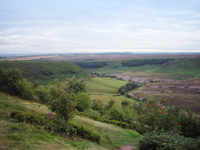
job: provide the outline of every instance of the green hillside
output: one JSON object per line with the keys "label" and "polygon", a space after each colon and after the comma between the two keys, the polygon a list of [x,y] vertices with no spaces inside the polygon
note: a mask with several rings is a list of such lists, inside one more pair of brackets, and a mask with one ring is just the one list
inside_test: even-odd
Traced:
{"label": "green hillside", "polygon": [[160,67],[164,64],[175,59],[176,58],[150,58],[142,59],[139,58],[135,59],[122,60],[104,61],[83,61],[73,62],[77,65],[92,73],[97,72],[95,73],[106,74],[121,73],[127,71],[139,72],[144,71],[150,71],[156,69]]}
{"label": "green hillside", "polygon": [[179,74],[191,77],[195,77],[200,76],[200,59],[198,58],[192,58],[188,59],[179,59],[169,62],[165,64],[159,68],[153,71],[156,73],[164,73]]}
{"label": "green hillside", "polygon": [[81,125],[90,130],[97,133],[102,137],[100,143],[93,142],[79,136],[72,137],[65,133],[61,134],[57,132],[50,131],[42,126],[32,123],[20,122],[10,117],[10,113],[14,110],[20,110],[26,112],[28,112],[39,115],[44,114],[51,112],[47,106],[41,104],[20,99],[16,97],[4,94],[0,92],[0,149],[24,149],[29,150],[36,149],[40,150],[55,149],[60,149],[64,150],[73,149],[73,150],[80,149],[90,149],[99,150],[114,149],[122,147],[120,146],[130,145],[134,146],[142,136],[134,130],[124,129],[114,125],[104,123],[87,118],[83,117],[77,115],[72,121],[73,122],[78,125]]}
{"label": "green hillside", "polygon": [[0,62],[0,68],[8,69],[9,68],[15,68],[20,69],[23,73],[24,77],[28,79],[29,81],[34,82],[36,81],[40,83],[41,84],[46,84],[50,82],[54,82],[55,79],[60,79],[58,80],[62,81],[66,78],[70,77],[75,76],[78,78],[85,78],[89,77],[89,73],[74,64],[69,62],[65,62],[47,61],[14,61],[10,62],[6,61],[8,62]]}

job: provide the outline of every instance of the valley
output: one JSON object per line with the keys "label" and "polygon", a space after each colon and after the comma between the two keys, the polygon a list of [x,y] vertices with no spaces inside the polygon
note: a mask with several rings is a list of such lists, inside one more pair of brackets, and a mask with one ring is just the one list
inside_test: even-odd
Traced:
{"label": "valley", "polygon": [[[110,54],[105,56],[105,54],[91,55],[68,55],[44,57],[37,60],[21,61],[0,61],[1,78],[0,107],[0,138],[4,140],[0,144],[0,149],[50,149],[91,149],[118,149],[125,147],[141,149],[150,143],[143,145],[145,138],[154,140],[154,134],[162,140],[162,134],[158,135],[163,130],[163,134],[167,137],[169,141],[173,138],[177,139],[179,143],[177,146],[184,147],[188,139],[192,146],[198,146],[199,127],[200,100],[200,60],[199,55],[130,55]],[[71,110],[74,115],[69,121],[69,125],[63,125],[64,120],[61,116],[52,111],[52,102],[65,99],[66,94],[62,91],[70,87],[73,87],[72,93],[81,90],[72,96],[77,97],[76,106],[69,104],[77,109]],[[122,87],[126,87],[130,82],[139,85],[139,86],[128,91],[122,95],[118,90]],[[59,119],[48,119],[49,115],[59,117]],[[11,90],[5,88],[13,88],[18,95],[13,94]],[[17,76],[20,76],[20,82],[16,82]],[[184,127],[176,127],[179,123]],[[191,117],[192,125],[187,116]],[[169,135],[168,131],[173,132],[173,135]],[[194,139],[190,141],[188,137],[192,137]],[[4,79],[9,82],[5,84]],[[9,86],[15,82],[14,86]],[[16,72],[15,76],[12,72]],[[6,79],[7,75],[10,78]],[[40,118],[39,123],[37,118]],[[11,115],[16,113],[18,115]],[[25,78],[22,79],[21,75]]]}

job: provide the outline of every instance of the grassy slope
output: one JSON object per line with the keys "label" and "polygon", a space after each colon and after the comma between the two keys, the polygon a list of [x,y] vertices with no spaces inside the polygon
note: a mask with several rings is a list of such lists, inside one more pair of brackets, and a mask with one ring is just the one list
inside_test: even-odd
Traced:
{"label": "grassy slope", "polygon": [[77,66],[72,63],[68,62],[64,62],[46,61],[15,61],[13,62],[0,62],[0,68],[6,68],[4,69],[11,68],[16,68],[21,69],[26,79],[27,78],[30,81],[36,81],[42,84],[46,84],[47,83],[52,82],[57,78],[61,80],[62,81],[66,78],[74,76],[76,76],[79,78],[88,77],[89,75],[90,74],[86,71]]}
{"label": "grassy slope", "polygon": [[88,87],[90,95],[92,100],[96,99],[98,100],[102,100],[103,103],[106,104],[112,99],[115,100],[116,104],[121,105],[121,102],[125,100],[129,101],[133,103],[134,102],[138,102],[134,100],[118,94],[118,89],[122,86],[123,86],[129,82],[125,81],[122,81],[117,79],[111,78],[102,78],[96,77],[94,78],[93,78],[86,80],[86,86]]}
{"label": "grassy slope", "polygon": [[154,71],[154,72],[159,73],[165,73],[178,74],[185,75],[191,77],[193,77],[200,76],[200,59],[191,58],[189,59],[178,59],[172,62],[166,64],[159,68]]}
{"label": "grassy slope", "polygon": [[87,70],[89,72],[94,73],[94,72],[102,74],[107,74],[122,73],[127,71],[138,72],[148,72],[156,69],[162,66],[163,65],[142,65],[144,66],[130,67],[126,67],[126,66],[124,67],[120,66],[117,68],[115,68],[107,66],[99,68],[88,68],[84,69]]}
{"label": "grassy slope", "polygon": [[176,79],[181,79],[195,77],[199,76],[200,72],[200,58],[177,58],[175,60],[162,65],[146,65],[135,67],[123,67],[120,62],[122,61],[112,61],[108,62],[108,65],[100,68],[86,68],[86,70],[90,72],[94,72],[102,74],[114,74],[123,73],[127,71],[134,73],[140,72],[143,73],[151,72],[154,73],[166,73],[170,74],[174,76],[173,78]]}
{"label": "grassy slope", "polygon": [[21,109],[29,111],[31,110],[38,113],[43,112],[48,113],[49,111],[47,107],[43,105],[33,102],[22,100],[16,97],[10,96],[0,92],[0,149],[41,149],[92,149],[96,150],[111,149],[122,146],[127,145],[134,145],[140,137],[142,136],[133,130],[126,130],[113,125],[106,124],[89,119],[76,116],[74,120],[76,122],[79,124],[83,124],[98,132],[102,138],[100,145],[91,142],[77,137],[75,141],[70,139],[69,137],[63,136],[59,134],[47,132],[40,127],[36,125],[32,125],[24,123],[16,123],[14,119],[10,119],[10,112],[14,109]]}

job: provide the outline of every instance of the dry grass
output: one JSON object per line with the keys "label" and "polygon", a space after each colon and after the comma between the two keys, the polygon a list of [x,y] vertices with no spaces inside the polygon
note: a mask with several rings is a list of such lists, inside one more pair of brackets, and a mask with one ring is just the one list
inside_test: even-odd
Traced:
{"label": "dry grass", "polygon": [[47,59],[55,57],[53,56],[33,56],[31,57],[19,57],[8,59],[8,61],[20,61],[33,60],[44,59],[49,58]]}

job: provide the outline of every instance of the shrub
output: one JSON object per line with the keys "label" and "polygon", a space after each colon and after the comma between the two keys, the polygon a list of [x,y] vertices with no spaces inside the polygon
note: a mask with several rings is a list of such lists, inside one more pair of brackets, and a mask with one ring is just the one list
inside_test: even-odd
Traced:
{"label": "shrub", "polygon": [[32,100],[33,98],[34,93],[33,86],[32,84],[25,79],[21,79],[23,80],[19,80],[15,83],[17,91],[18,91],[18,96],[23,99],[27,99]]}
{"label": "shrub", "polygon": [[1,73],[0,79],[1,83],[0,81],[1,90],[13,95],[18,95],[16,96],[20,95],[20,94],[16,87],[16,83],[20,80],[24,79],[24,78],[21,71],[17,69],[13,69],[9,68],[8,70],[2,69],[0,73]]}
{"label": "shrub", "polygon": [[125,100],[121,102],[121,106],[124,107],[125,107],[129,106],[130,102],[126,100]]}
{"label": "shrub", "polygon": [[144,134],[144,137],[139,140],[139,150],[175,150],[181,149],[190,150],[199,150],[200,146],[199,141],[198,139],[187,138],[177,135],[179,134],[170,133],[156,132],[158,133],[152,132]]}
{"label": "shrub", "polygon": [[110,109],[109,113],[110,119],[111,120],[115,120],[122,121],[123,119],[123,114],[122,110],[119,106],[115,105]]}
{"label": "shrub", "polygon": [[150,126],[158,131],[164,129],[162,130],[168,131],[172,130],[176,131],[180,130],[180,126],[177,126],[178,122],[176,115],[177,114],[174,114],[173,108],[169,106],[167,101],[166,100],[162,100],[164,101],[159,102],[159,106],[157,101],[151,101],[145,104],[145,105],[143,108],[143,112],[141,112],[140,117],[139,115],[138,121],[143,124]]}
{"label": "shrub", "polygon": [[85,111],[86,109],[90,109],[91,107],[91,100],[89,94],[90,93],[85,93],[82,92],[78,93],[77,110],[80,111]]}
{"label": "shrub", "polygon": [[186,113],[182,111],[179,116],[179,123],[181,126],[181,131],[182,135],[187,136],[185,137],[189,137],[196,138],[200,136],[200,121],[198,117],[194,115],[190,109],[188,109],[187,112],[188,113]]}
{"label": "shrub", "polygon": [[37,95],[38,99],[39,102],[45,104],[47,104],[50,98],[50,96],[48,88],[46,88],[43,86],[38,86],[36,90],[35,88],[35,94]]}
{"label": "shrub", "polygon": [[104,110],[107,111],[111,109],[115,103],[116,102],[112,99],[108,102],[107,106],[106,104]]}
{"label": "shrub", "polygon": [[92,109],[95,110],[99,111],[102,116],[103,112],[104,106],[102,101],[100,100],[93,100]]}

